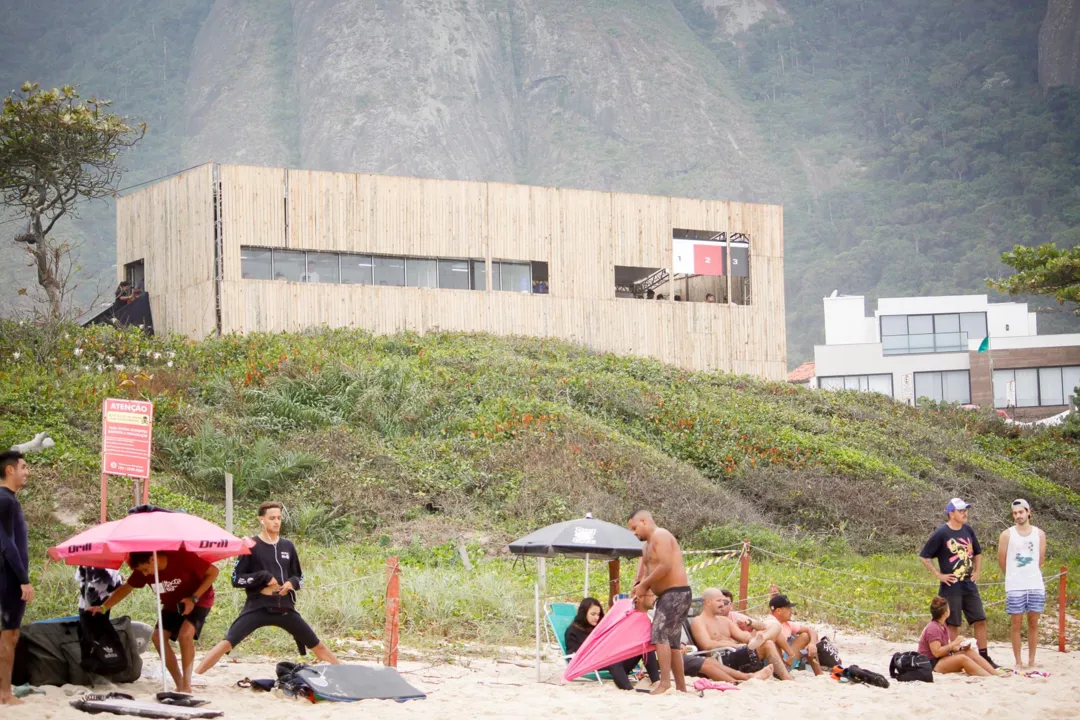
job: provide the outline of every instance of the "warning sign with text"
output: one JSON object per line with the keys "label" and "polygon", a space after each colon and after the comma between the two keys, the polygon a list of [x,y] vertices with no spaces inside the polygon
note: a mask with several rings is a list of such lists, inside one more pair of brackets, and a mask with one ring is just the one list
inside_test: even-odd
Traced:
{"label": "warning sign with text", "polygon": [[151,442],[153,419],[153,403],[136,400],[106,399],[103,403],[102,468],[103,474],[122,475],[137,478],[148,478],[150,473]]}

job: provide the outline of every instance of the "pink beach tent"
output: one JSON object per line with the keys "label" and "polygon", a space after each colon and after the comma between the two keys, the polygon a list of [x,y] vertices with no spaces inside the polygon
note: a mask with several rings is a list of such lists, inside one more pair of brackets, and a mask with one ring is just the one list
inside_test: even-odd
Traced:
{"label": "pink beach tent", "polygon": [[239,555],[251,554],[247,543],[210,522],[196,516],[177,512],[156,511],[132,514],[120,520],[104,523],[89,529],[50,549],[49,554],[53,559],[73,565],[119,569],[131,552],[160,552],[186,550],[211,563]]}
{"label": "pink beach tent", "polygon": [[569,681],[589,673],[636,656],[642,656],[656,648],[650,641],[651,621],[646,612],[634,610],[632,599],[621,599],[616,602],[582,644],[571,660],[563,676],[564,680]]}

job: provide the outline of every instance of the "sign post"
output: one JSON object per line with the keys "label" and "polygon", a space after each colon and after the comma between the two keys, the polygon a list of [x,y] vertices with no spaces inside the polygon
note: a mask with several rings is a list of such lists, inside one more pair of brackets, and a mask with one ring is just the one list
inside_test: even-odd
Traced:
{"label": "sign post", "polygon": [[154,405],[149,401],[117,399],[104,399],[103,403],[102,430],[101,522],[107,522],[107,488],[109,475],[120,475],[142,479],[142,503],[147,503],[149,499],[149,481]]}

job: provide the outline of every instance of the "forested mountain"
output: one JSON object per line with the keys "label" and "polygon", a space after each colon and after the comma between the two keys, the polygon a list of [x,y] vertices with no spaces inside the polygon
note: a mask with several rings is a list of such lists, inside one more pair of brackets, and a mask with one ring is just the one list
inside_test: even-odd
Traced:
{"label": "forested mountain", "polygon": [[[1080,238],[1080,95],[1075,88],[1080,0],[948,0],[510,0],[46,0],[5,0],[0,35],[0,77],[8,88],[30,78],[46,84],[80,83],[85,93],[113,98],[119,111],[149,123],[152,132],[129,158],[129,184],[208,160],[491,180],[778,202],[785,204],[789,361],[808,359],[821,338],[821,298],[834,289],[871,296],[985,291],[985,277],[1004,273],[997,256],[1015,243],[1055,242],[1072,247]],[[89,269],[111,265],[112,209],[90,209],[72,233],[86,233]],[[5,288],[33,282],[23,268],[8,266],[0,277]],[[1042,320],[1043,331],[1072,321],[1059,314]]]}

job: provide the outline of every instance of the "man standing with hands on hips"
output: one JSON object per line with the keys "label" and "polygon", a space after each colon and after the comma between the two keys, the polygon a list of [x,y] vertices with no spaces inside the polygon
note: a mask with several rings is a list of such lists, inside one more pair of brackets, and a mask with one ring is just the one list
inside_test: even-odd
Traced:
{"label": "man standing with hands on hips", "polygon": [[1028,666],[1034,667],[1038,638],[1038,626],[1039,616],[1045,609],[1045,587],[1041,569],[1045,561],[1046,549],[1046,537],[1044,531],[1030,524],[1031,508],[1025,499],[1016,499],[1010,506],[1015,525],[1001,533],[998,545],[998,563],[1005,575],[1006,610],[1011,622],[1011,638],[1016,670],[1021,669],[1022,623],[1026,613],[1028,628]]}
{"label": "man standing with hands on hips", "polygon": [[[980,655],[996,669],[998,667],[988,655],[986,617],[977,584],[981,574],[982,558],[981,547],[972,527],[967,524],[969,504],[960,498],[953,498],[946,506],[947,522],[939,527],[931,536],[920,553],[922,564],[940,581],[939,594],[948,601],[950,613],[946,622],[950,636],[953,640],[958,636],[961,623],[964,617],[973,629]],[[937,559],[938,569],[933,568],[933,558]]]}

